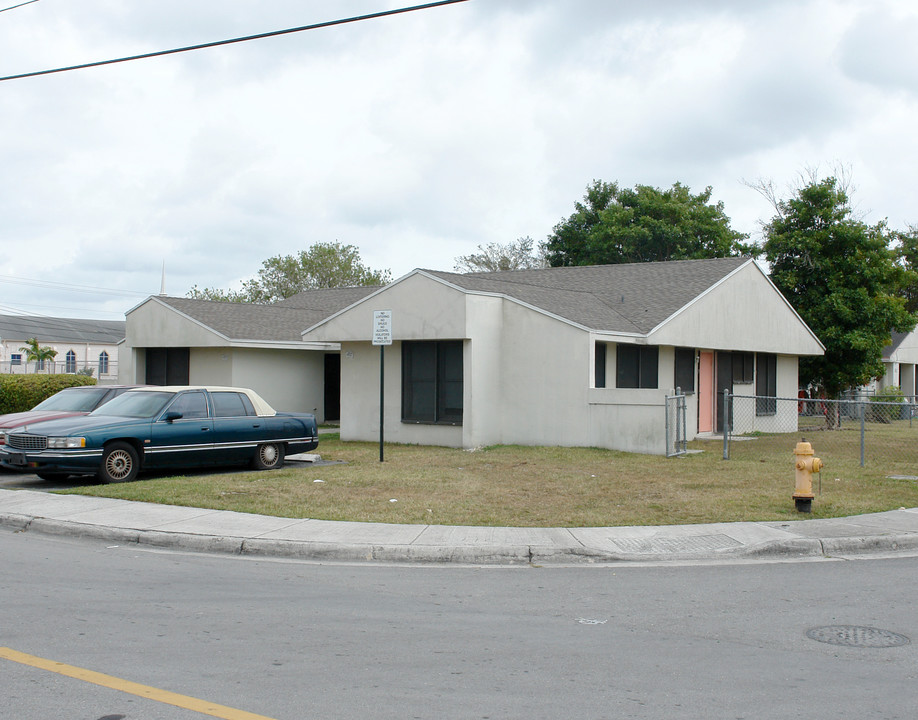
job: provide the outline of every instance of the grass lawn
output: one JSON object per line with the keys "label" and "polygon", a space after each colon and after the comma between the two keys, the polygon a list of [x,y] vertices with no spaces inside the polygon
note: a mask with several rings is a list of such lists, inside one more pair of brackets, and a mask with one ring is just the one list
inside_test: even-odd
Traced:
{"label": "grass lawn", "polygon": [[[916,464],[918,433],[906,424],[885,426],[871,435],[870,463],[860,468],[857,440],[838,432],[810,433],[807,438],[828,466],[813,486],[817,494],[811,515],[797,514],[791,495],[794,490],[794,448],[800,433],[758,437],[731,445],[731,461],[722,460],[722,441],[693,441],[689,449],[702,451],[680,458],[667,458],[588,448],[498,446],[469,451],[423,446],[385,445],[385,463],[379,463],[377,443],[342,443],[337,435],[323,434],[318,451],[324,460],[342,463],[328,466],[290,466],[270,472],[239,471],[171,477],[145,477],[131,483],[79,487],[66,492],[160,503],[300,518],[418,524],[567,527],[676,524],[832,517],[918,506],[918,480],[891,479],[888,475],[918,475]],[[844,451],[832,448],[835,442],[844,443]]]}

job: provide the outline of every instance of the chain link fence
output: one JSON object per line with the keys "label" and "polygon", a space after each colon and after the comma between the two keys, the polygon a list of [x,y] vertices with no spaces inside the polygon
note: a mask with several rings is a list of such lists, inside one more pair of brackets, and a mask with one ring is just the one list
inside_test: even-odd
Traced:
{"label": "chain link fence", "polygon": [[[804,438],[811,443],[818,455],[831,458],[836,462],[883,468],[889,475],[918,476],[918,398],[913,396],[894,400],[882,396],[845,400],[726,395],[724,412],[729,428],[724,439],[724,460],[740,453],[745,456],[756,453],[755,446],[750,440],[775,441],[786,444],[791,451],[796,442]],[[772,443],[762,443],[763,450]]]}
{"label": "chain link fence", "polygon": [[666,457],[672,457],[685,454],[687,450],[686,400],[684,393],[671,396],[666,396],[665,400],[666,416],[665,428],[666,434]]}

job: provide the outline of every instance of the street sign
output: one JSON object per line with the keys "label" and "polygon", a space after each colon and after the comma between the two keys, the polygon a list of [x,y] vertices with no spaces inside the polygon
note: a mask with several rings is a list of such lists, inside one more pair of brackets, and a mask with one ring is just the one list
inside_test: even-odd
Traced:
{"label": "street sign", "polygon": [[372,344],[382,346],[392,344],[392,310],[379,310],[374,312],[373,333]]}

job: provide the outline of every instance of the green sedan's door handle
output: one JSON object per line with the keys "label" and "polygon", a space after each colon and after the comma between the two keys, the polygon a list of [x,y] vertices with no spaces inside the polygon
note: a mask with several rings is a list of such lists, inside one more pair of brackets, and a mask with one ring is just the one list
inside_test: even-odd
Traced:
{"label": "green sedan's door handle", "polygon": [[206,426],[204,426],[200,429],[203,431],[209,431],[210,428]]}

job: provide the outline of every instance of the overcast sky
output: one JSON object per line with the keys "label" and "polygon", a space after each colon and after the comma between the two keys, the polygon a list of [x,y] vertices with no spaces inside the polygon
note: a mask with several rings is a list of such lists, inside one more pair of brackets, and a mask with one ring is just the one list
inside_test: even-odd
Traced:
{"label": "overcast sky", "polygon": [[[918,4],[911,0],[848,2],[837,0],[470,0],[460,4],[216,48],[0,83],[0,312],[114,319],[160,289],[164,265],[166,294],[184,297],[192,286],[236,288],[270,257],[295,253],[319,241],[357,245],[366,264],[399,277],[417,267],[452,271],[456,257],[474,252],[478,245],[530,236],[541,243],[595,179],[668,187],[678,180],[698,192],[710,184],[736,229],[754,236],[773,208],[743,181],[770,179],[787,193],[807,168],[850,168],[857,209],[869,223],[886,218],[894,229],[918,222],[915,181],[918,152]],[[41,0],[0,14],[0,76],[92,62],[323,22],[410,5],[386,0],[80,0]]]}

